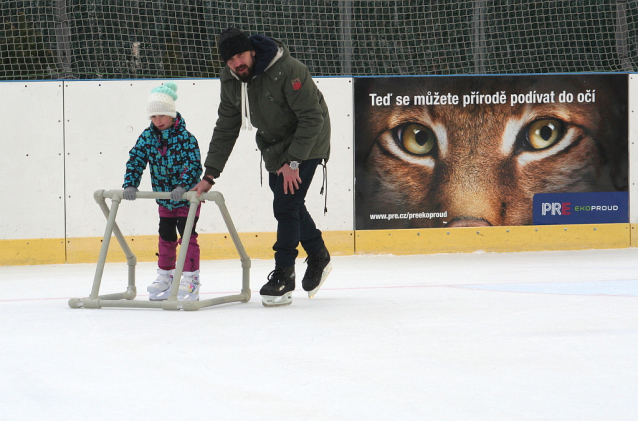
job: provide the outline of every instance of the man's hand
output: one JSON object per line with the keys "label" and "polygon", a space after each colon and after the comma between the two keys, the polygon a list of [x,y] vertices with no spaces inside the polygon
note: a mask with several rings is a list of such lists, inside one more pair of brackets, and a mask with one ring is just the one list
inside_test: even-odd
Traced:
{"label": "man's hand", "polygon": [[192,191],[196,191],[196,197],[200,197],[202,193],[208,192],[212,187],[212,184],[203,179],[202,181],[201,181],[190,190]]}
{"label": "man's hand", "polygon": [[278,175],[282,174],[284,179],[283,184],[284,194],[288,194],[288,190],[293,195],[295,189],[299,189],[299,184],[303,183],[299,175],[299,171],[291,169],[288,163],[285,163],[277,172]]}

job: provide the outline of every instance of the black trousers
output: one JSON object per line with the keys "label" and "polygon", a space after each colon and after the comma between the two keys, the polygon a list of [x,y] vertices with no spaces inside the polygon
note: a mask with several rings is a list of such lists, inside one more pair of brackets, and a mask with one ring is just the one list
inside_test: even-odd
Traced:
{"label": "black trousers", "polygon": [[276,265],[287,267],[294,266],[298,252],[297,248],[300,242],[307,254],[317,254],[325,247],[321,232],[316,226],[305,205],[305,198],[316,169],[322,159],[313,159],[301,162],[299,169],[299,175],[302,181],[299,188],[292,194],[284,194],[283,187],[283,176],[271,173],[269,175],[269,185],[274,194],[273,205],[273,212],[278,224],[277,231],[277,239],[273,247]]}

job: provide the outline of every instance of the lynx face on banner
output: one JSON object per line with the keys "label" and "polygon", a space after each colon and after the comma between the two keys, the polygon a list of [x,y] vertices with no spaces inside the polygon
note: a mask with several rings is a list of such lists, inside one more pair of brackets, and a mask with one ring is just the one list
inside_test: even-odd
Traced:
{"label": "lynx face on banner", "polygon": [[564,75],[380,78],[355,79],[355,117],[356,229],[382,229],[516,225],[532,225],[534,193],[627,191],[628,76],[624,74],[586,75]]}

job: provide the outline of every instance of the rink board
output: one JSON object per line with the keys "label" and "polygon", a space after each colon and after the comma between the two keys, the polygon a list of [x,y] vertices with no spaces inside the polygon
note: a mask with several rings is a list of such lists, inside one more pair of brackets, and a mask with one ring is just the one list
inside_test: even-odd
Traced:
{"label": "rink board", "polygon": [[[165,80],[93,80],[88,81],[54,81],[0,82],[3,99],[0,110],[6,116],[2,142],[5,153],[1,156],[0,174],[3,180],[19,180],[26,192],[22,201],[4,200],[0,222],[0,265],[96,262],[106,219],[92,198],[94,190],[120,188],[129,149],[148,122],[144,110],[148,91]],[[323,213],[326,197],[319,194],[323,174],[318,170],[308,195],[307,204],[333,254],[376,253],[403,254],[495,251],[555,250],[638,247],[638,171],[630,171],[630,224],[543,226],[363,231],[354,231],[352,78],[315,78],[330,107],[333,134],[332,153],[328,166],[327,213]],[[225,196],[228,208],[249,254],[255,258],[272,258],[276,225],[271,208],[272,195],[255,146],[254,131],[241,133],[224,173],[215,187]],[[204,159],[216,117],[219,94],[219,79],[178,79],[178,107],[184,114],[188,128],[197,136]],[[150,200],[122,204],[117,221],[141,261],[154,260],[157,247],[157,205]],[[234,249],[225,232],[223,222],[212,206],[205,206],[198,224],[203,259],[233,258]],[[630,167],[638,154],[638,125],[635,117],[638,106],[638,78],[630,73],[629,131]],[[115,245],[108,258],[118,260],[124,257]],[[150,189],[150,177],[146,171],[140,189]]]}

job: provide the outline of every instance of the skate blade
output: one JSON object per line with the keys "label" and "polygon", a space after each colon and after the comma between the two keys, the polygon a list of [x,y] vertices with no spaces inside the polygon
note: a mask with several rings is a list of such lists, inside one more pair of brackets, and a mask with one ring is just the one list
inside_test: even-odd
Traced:
{"label": "skate blade", "polygon": [[156,293],[150,293],[149,296],[149,300],[152,301],[163,301],[168,299],[170,295],[170,289],[168,290]]}
{"label": "skate blade", "polygon": [[[170,297],[171,291],[167,290],[162,292],[149,294],[149,301],[165,301]],[[179,295],[179,293],[177,297],[178,301],[199,301],[199,293],[190,293],[192,294]]]}
{"label": "skate blade", "polygon": [[262,302],[263,306],[268,307],[272,307],[290,305],[292,302],[292,292],[288,292],[281,296],[265,296],[267,295],[262,296]]}
{"label": "skate blade", "polygon": [[308,291],[308,296],[309,298],[313,298],[320,288],[328,276],[332,269],[332,265],[330,261],[327,266],[323,270],[320,282],[317,287],[310,291]]}

